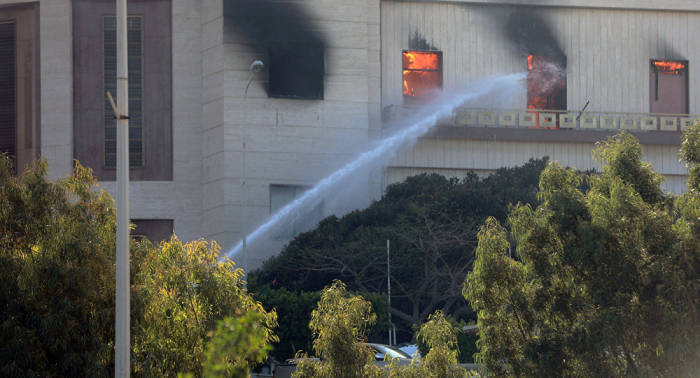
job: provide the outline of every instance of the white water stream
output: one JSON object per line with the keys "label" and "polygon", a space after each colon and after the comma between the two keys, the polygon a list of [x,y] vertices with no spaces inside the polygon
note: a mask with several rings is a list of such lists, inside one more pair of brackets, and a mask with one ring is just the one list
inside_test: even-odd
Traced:
{"label": "white water stream", "polygon": [[[459,106],[507,108],[525,92],[525,84],[521,82],[528,76],[524,73],[520,73],[481,80],[467,85],[464,89],[441,94],[432,104],[426,106],[410,121],[406,121],[407,126],[399,130],[392,135],[377,142],[374,148],[361,154],[341,168],[319,182],[312,188],[274,214],[269,220],[247,236],[247,249],[253,245],[265,235],[270,235],[283,225],[294,221],[301,211],[313,207],[336,189],[337,184],[342,180],[354,174],[364,173],[391,158],[401,146],[412,145],[422,136],[429,132],[437,123],[441,119],[452,117]],[[226,256],[231,258],[242,251],[242,240]]]}

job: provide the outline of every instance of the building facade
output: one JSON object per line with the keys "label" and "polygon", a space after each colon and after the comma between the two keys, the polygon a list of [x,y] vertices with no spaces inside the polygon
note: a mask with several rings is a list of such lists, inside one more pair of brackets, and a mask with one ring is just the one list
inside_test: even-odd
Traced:
{"label": "building facade", "polygon": [[[459,176],[471,170],[485,175],[502,166],[514,166],[543,155],[579,169],[599,169],[589,156],[595,142],[624,129],[634,133],[644,145],[646,158],[667,178],[665,190],[682,192],[685,169],[677,159],[681,130],[700,113],[700,38],[700,4],[692,0],[625,1],[536,0],[466,1],[319,0],[300,2],[256,0],[129,0],[130,176],[131,218],[137,227],[134,232],[159,240],[174,232],[183,240],[204,238],[217,241],[225,254],[278,210],[388,135],[386,125],[399,123],[439,89],[458,89],[462,84],[493,75],[527,73],[522,93],[505,109],[477,104],[460,110],[415,144],[402,147],[393,159],[355,175],[345,188],[301,211],[301,217],[257,242],[248,254],[247,267],[255,267],[275,253],[287,240],[329,214],[342,214],[378,199],[384,186],[423,171]],[[48,159],[53,179],[68,175],[76,161],[93,169],[103,189],[115,194],[115,124],[106,92],[115,90],[114,0],[0,0],[0,149],[15,156],[19,168],[41,155]],[[255,76],[249,69],[255,60],[263,61],[264,69]]]}

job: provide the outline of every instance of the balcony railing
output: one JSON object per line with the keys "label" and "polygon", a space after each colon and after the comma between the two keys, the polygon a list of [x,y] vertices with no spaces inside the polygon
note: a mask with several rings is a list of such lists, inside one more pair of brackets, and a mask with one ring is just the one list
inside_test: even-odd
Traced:
{"label": "balcony railing", "polygon": [[[511,128],[552,128],[582,130],[597,130],[606,131],[623,130],[639,132],[670,131],[683,131],[699,119],[700,115],[656,113],[633,113],[560,110],[515,109],[459,108],[451,119],[440,120],[439,124],[443,126]],[[417,112],[417,108],[402,106],[389,106],[384,108],[383,118],[385,124],[391,124],[411,117]]]}

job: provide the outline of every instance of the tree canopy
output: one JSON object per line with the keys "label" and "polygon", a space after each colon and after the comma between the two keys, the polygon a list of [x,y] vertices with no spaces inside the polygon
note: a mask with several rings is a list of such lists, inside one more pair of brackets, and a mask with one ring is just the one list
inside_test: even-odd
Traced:
{"label": "tree canopy", "polygon": [[321,221],[316,229],[300,234],[286,246],[280,254],[265,262],[262,268],[252,275],[262,287],[286,288],[291,291],[318,291],[336,279],[343,279],[352,290],[373,293],[387,293],[387,239],[391,241],[392,317],[404,326],[408,334],[413,335],[411,326],[418,324],[438,309],[457,318],[467,316],[471,312],[461,293],[461,286],[474,258],[477,228],[489,215],[505,221],[510,203],[520,202],[535,205],[538,179],[547,162],[547,158],[531,160],[523,166],[514,168],[501,168],[484,179],[471,172],[464,179],[448,178],[435,174],[422,174],[388,186],[382,198],[365,209],[354,211],[340,218],[332,216]]}
{"label": "tree canopy", "polygon": [[[0,154],[0,344],[0,375],[4,377],[23,376],[59,377],[68,376],[112,376],[114,369],[115,244],[116,220],[114,202],[107,193],[97,188],[97,183],[90,171],[77,164],[73,173],[64,179],[52,182],[47,179],[48,166],[45,160],[39,160],[29,170],[16,177],[9,157]],[[180,371],[202,376],[206,359],[207,342],[217,334],[215,345],[230,345],[226,342],[234,337],[246,353],[236,354],[240,349],[210,355],[211,369],[235,374],[263,358],[266,344],[277,339],[270,331],[276,324],[276,312],[266,311],[244,291],[241,270],[237,270],[230,261],[218,262],[219,246],[199,241],[184,244],[175,237],[157,247],[146,241],[131,241],[131,273],[132,376],[176,376]],[[245,324],[256,332],[233,333],[226,332],[227,324]],[[228,319],[219,326],[218,320]]]}
{"label": "tree canopy", "polygon": [[[489,218],[480,230],[476,264],[465,282],[464,293],[477,312],[480,334],[478,359],[489,376],[557,377],[644,376],[672,377],[695,376],[700,369],[700,208],[698,188],[700,125],[696,124],[685,134],[681,157],[691,167],[688,191],[679,197],[664,193],[660,186],[663,178],[650,164],[642,162],[642,148],[633,136],[624,132],[598,144],[593,156],[604,166],[601,176],[588,176],[589,191],[580,191],[581,175],[574,169],[566,169],[553,161],[540,176],[539,207],[523,204],[512,209],[508,219],[510,233],[493,218]],[[516,240],[518,261],[508,257],[509,239]]]}

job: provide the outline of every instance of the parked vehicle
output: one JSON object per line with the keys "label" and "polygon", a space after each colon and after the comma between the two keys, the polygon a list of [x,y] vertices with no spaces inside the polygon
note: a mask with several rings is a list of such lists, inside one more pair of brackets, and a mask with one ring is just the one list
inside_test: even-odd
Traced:
{"label": "parked vehicle", "polygon": [[[412,357],[399,349],[388,345],[372,343],[365,343],[375,352],[375,364],[380,367],[384,367],[390,364],[393,359],[397,359],[399,365],[410,364],[412,361]],[[275,365],[273,372],[273,378],[290,378],[296,369],[297,364],[301,361],[298,359],[287,359],[284,364]],[[314,358],[310,360],[318,360],[320,359]]]}

